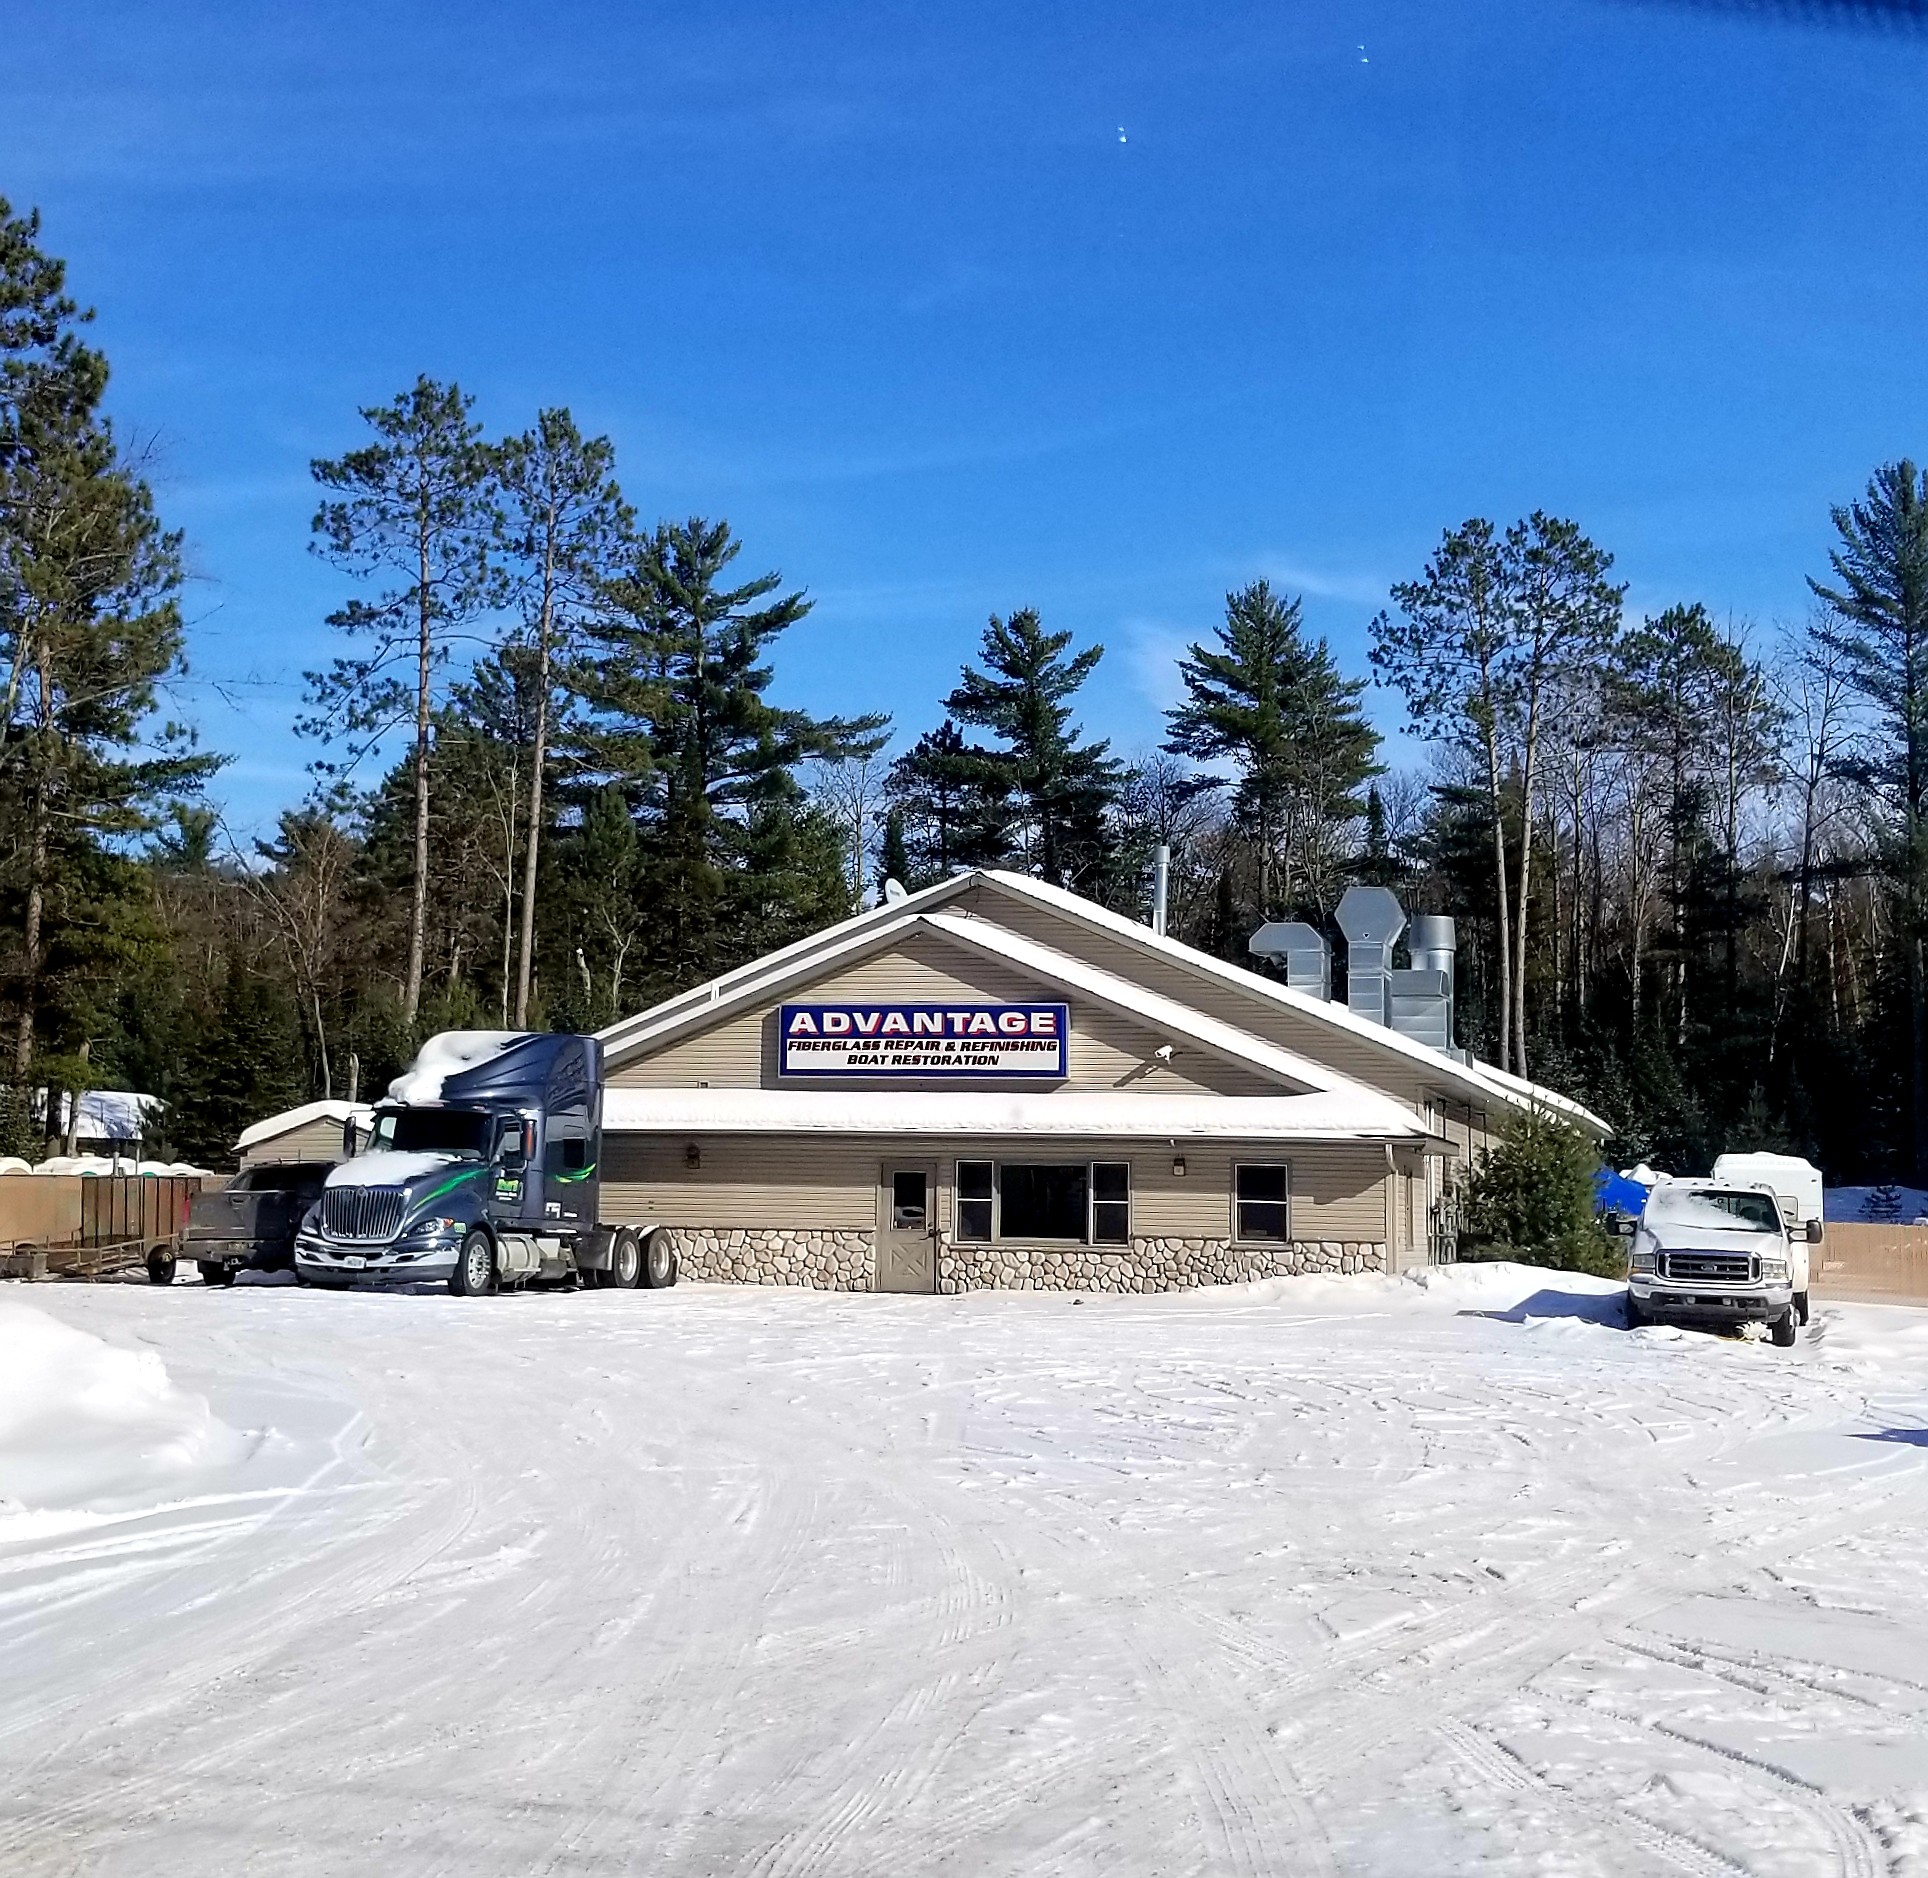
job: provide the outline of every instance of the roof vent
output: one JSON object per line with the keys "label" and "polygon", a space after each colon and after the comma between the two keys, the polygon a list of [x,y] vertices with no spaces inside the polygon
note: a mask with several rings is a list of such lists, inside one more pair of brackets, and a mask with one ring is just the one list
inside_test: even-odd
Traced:
{"label": "roof vent", "polygon": [[1331,959],[1329,943],[1317,928],[1300,921],[1270,921],[1259,928],[1248,941],[1248,950],[1256,956],[1284,964],[1287,986],[1323,1000],[1331,996]]}
{"label": "roof vent", "polygon": [[1334,916],[1347,942],[1347,1005],[1354,1015],[1387,1026],[1391,1021],[1390,986],[1392,950],[1407,922],[1396,896],[1384,887],[1354,885],[1345,890]]}

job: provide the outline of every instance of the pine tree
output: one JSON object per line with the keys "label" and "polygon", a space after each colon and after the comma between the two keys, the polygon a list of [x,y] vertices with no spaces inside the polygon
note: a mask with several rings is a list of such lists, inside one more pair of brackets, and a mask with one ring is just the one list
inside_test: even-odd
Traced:
{"label": "pine tree", "polygon": [[1108,754],[1108,742],[1086,743],[1072,719],[1072,700],[1103,656],[1103,646],[1091,646],[1066,657],[1072,633],[1047,634],[1035,609],[1020,609],[1005,620],[992,615],[980,645],[984,671],[967,666],[944,706],[955,719],[987,729],[1006,746],[996,756],[1018,806],[1018,850],[1029,871],[1054,884],[1089,892],[1109,873],[1116,836],[1109,820],[1124,781],[1124,766]]}
{"label": "pine tree", "polygon": [[139,467],[126,456],[101,408],[109,377],[106,360],[79,337],[87,316],[64,293],[64,268],[38,248],[38,216],[17,216],[0,200],[0,674],[0,895],[0,914],[15,932],[9,1126],[17,1135],[48,1021],[61,1028],[91,984],[127,964],[143,915],[138,872],[117,848],[162,824],[171,803],[201,787],[218,760],[194,753],[188,732],[152,721],[160,683],[182,665],[180,537],[163,530]]}
{"label": "pine tree", "polygon": [[[753,935],[787,928],[791,895],[818,909],[826,891],[814,865],[797,867],[798,843],[813,851],[818,833],[793,772],[803,761],[875,754],[887,720],[879,716],[824,718],[772,704],[765,695],[774,674],[765,659],[777,638],[806,615],[810,604],[800,592],[783,593],[775,572],[730,587],[725,578],[741,547],[726,523],[698,519],[661,526],[635,546],[621,576],[606,587],[606,610],[586,627],[584,652],[572,668],[571,683],[584,707],[575,758],[586,781],[622,783],[646,823],[645,878],[651,907],[652,977],[666,987],[696,982],[744,955]],[[756,879],[760,860],[776,869],[774,884]]]}
{"label": "pine tree", "polygon": [[1928,475],[1906,459],[1880,467],[1860,501],[1831,511],[1838,541],[1829,558],[1834,583],[1809,582],[1834,615],[1817,636],[1840,660],[1846,681],[1875,717],[1876,736],[1872,759],[1860,767],[1860,778],[1878,790],[1886,824],[1887,871],[1895,885],[1906,980],[1910,1041],[1908,1079],[1910,1156],[1915,1181],[1928,1182],[1928,887]]}
{"label": "pine tree", "polygon": [[[1545,749],[1617,636],[1624,588],[1608,581],[1612,559],[1571,522],[1536,511],[1497,536],[1491,523],[1479,517],[1446,534],[1421,578],[1392,588],[1399,619],[1383,612],[1373,621],[1371,661],[1383,679],[1403,693],[1412,726],[1419,735],[1448,742],[1478,761],[1484,782],[1497,889],[1500,981],[1499,1055],[1503,1065],[1527,1075],[1526,966],[1536,822]],[[1514,881],[1507,880],[1507,797],[1517,796],[1520,827]]]}
{"label": "pine tree", "polygon": [[1002,866],[1013,857],[1016,812],[1010,768],[999,753],[966,742],[955,723],[948,718],[934,731],[928,732],[891,764],[886,791],[901,818],[906,845],[905,886],[921,887],[945,878],[959,868]]}
{"label": "pine tree", "polygon": [[[1349,833],[1367,808],[1360,791],[1376,772],[1378,737],[1360,709],[1367,682],[1342,678],[1325,641],[1306,638],[1298,599],[1276,595],[1263,579],[1226,597],[1226,618],[1213,649],[1194,642],[1179,667],[1187,699],[1168,713],[1168,751],[1208,761],[1230,758],[1240,772],[1233,793],[1234,815],[1256,852],[1259,915],[1267,919],[1287,910],[1329,911]],[[1221,779],[1206,777],[1205,786],[1222,787]]]}
{"label": "pine tree", "polygon": [[314,713],[299,728],[325,741],[347,738],[350,758],[332,772],[342,774],[404,723],[413,725],[411,769],[413,824],[408,948],[402,994],[404,1014],[412,1022],[421,1002],[430,880],[430,756],[439,674],[447,671],[453,639],[491,599],[487,546],[498,523],[490,489],[494,460],[470,414],[473,401],[457,387],[423,377],[388,404],[361,410],[377,441],[335,460],[315,460],[311,474],[329,495],[314,516],[312,549],[322,558],[354,578],[394,582],[372,600],[354,598],[327,621],[368,648],[306,675]]}
{"label": "pine tree", "polygon": [[532,661],[532,688],[535,710],[522,874],[513,1023],[520,1029],[528,1023],[535,943],[536,889],[543,824],[555,673],[573,657],[580,630],[599,600],[634,520],[614,480],[614,451],[607,439],[584,439],[566,408],[541,411],[534,429],[503,444],[497,454],[497,477],[502,497],[515,592]]}

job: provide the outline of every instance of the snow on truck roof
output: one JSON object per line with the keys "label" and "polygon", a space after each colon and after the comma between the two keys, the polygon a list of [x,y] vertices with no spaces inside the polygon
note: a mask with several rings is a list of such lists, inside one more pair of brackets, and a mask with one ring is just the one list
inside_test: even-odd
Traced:
{"label": "snow on truck roof", "polygon": [[406,1071],[389,1084],[388,1099],[405,1104],[433,1103],[441,1098],[444,1084],[450,1076],[493,1059],[529,1037],[529,1031],[450,1031],[430,1037]]}

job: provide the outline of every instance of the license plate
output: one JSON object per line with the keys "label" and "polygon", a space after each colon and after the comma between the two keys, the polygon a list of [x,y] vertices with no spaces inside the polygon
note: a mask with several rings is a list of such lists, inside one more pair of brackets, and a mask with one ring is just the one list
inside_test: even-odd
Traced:
{"label": "license plate", "polygon": [[365,1257],[353,1255],[346,1255],[341,1262],[345,1269],[364,1269],[368,1263]]}

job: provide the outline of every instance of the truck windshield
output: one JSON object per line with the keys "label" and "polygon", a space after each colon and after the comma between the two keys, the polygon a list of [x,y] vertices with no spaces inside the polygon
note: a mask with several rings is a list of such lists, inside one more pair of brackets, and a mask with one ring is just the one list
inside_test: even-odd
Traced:
{"label": "truck windshield", "polygon": [[1661,1189],[1649,1201],[1646,1214],[1653,1223],[1672,1222],[1781,1234],[1781,1217],[1773,1197],[1767,1193],[1714,1189]]}
{"label": "truck windshield", "polygon": [[409,1108],[378,1111],[369,1147],[375,1151],[446,1153],[480,1158],[485,1151],[488,1116],[482,1111],[435,1108]]}

